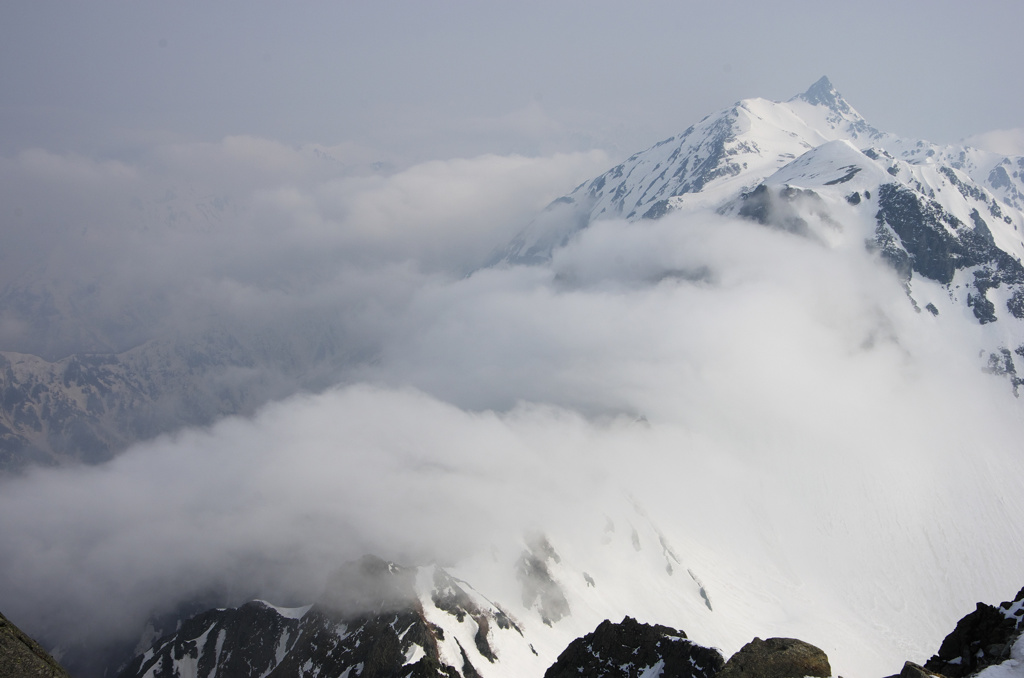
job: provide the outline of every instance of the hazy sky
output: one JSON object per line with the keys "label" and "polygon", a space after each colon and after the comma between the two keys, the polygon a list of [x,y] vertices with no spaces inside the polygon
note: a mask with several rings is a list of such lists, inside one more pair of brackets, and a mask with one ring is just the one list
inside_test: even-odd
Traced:
{"label": "hazy sky", "polygon": [[945,142],[998,129],[1024,127],[1024,85],[1020,68],[1018,28],[1024,24],[1024,4],[1006,1],[905,3],[800,1],[687,3],[655,1],[471,2],[120,2],[41,1],[3,3],[0,14],[0,151],[7,153],[34,146],[118,156],[159,140],[218,140],[227,135],[248,134],[294,144],[357,145],[371,159],[410,161],[497,152],[541,153],[602,148],[614,155],[627,154],[680,131],[706,114],[746,97],[789,98],[825,74],[867,119],[884,131]]}

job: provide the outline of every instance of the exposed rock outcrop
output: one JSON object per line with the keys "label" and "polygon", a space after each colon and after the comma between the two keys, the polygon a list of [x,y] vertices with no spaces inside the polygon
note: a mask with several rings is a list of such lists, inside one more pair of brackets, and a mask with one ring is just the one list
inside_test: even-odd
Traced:
{"label": "exposed rock outcrop", "polygon": [[[618,625],[607,620],[599,625],[595,631],[570,643],[545,674],[545,678],[576,678],[580,676],[616,678],[635,678],[648,675],[657,675],[663,678],[711,678],[719,672],[724,664],[724,658],[716,649],[700,646],[687,639],[684,632],[666,626],[642,624],[627,616]],[[657,668],[660,672],[652,673]]]}
{"label": "exposed rock outcrop", "polygon": [[943,678],[940,674],[936,674],[915,663],[906,661],[901,672],[895,676],[889,678]]}
{"label": "exposed rock outcrop", "polygon": [[0,678],[68,678],[68,672],[34,640],[0,614]]}
{"label": "exposed rock outcrop", "polygon": [[522,602],[525,607],[537,609],[544,623],[550,625],[570,614],[569,604],[560,586],[551,574],[549,564],[560,562],[560,557],[544,536],[538,536],[529,540],[517,566],[517,577],[522,587]]}
{"label": "exposed rock outcrop", "polygon": [[971,675],[989,666],[1009,660],[1012,646],[1024,629],[1024,587],[1012,601],[1003,602],[997,607],[978,602],[975,610],[961,619],[952,633],[945,638],[936,654],[925,663],[925,668],[952,678],[958,678]]}

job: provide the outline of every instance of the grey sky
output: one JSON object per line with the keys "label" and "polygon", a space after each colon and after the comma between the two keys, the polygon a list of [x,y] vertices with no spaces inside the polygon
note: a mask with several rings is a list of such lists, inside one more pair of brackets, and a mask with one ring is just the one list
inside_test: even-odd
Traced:
{"label": "grey sky", "polygon": [[1024,97],[1016,31],[1024,22],[1024,4],[1003,1],[910,3],[732,2],[410,2],[383,3],[155,2],[10,2],[0,8],[0,150],[9,154],[30,147],[124,156],[160,140],[217,140],[231,134],[249,134],[289,143],[358,144],[372,156],[404,162],[496,152],[543,153],[599,147],[620,156],[677,132],[703,116],[744,97],[789,98],[825,73],[873,125],[903,135],[947,142],[996,129],[1024,127]]}

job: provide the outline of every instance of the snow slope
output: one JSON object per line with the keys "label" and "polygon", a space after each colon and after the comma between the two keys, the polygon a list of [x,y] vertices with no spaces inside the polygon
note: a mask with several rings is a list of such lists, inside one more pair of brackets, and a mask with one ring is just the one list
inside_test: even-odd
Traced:
{"label": "snow slope", "polygon": [[783,178],[814,162],[803,155],[831,141],[848,141],[855,149],[881,151],[904,174],[897,178],[906,183],[918,181],[925,192],[936,188],[917,174],[930,179],[941,166],[954,170],[966,180],[972,195],[983,193],[985,202],[995,198],[1010,213],[1014,226],[1021,227],[1020,212],[1024,205],[1024,158],[1009,158],[967,147],[939,146],[922,141],[908,140],[875,129],[842,97],[825,77],[803,93],[783,103],[751,98],[705,118],[683,132],[633,156],[553,203],[548,212],[572,210],[573,218],[566,220],[574,226],[552,229],[549,219],[540,218],[496,256],[496,260],[528,263],[549,257],[554,246],[564,243],[571,233],[597,219],[620,218],[631,220],[659,217],[671,209],[715,208],[754,188],[778,171]]}

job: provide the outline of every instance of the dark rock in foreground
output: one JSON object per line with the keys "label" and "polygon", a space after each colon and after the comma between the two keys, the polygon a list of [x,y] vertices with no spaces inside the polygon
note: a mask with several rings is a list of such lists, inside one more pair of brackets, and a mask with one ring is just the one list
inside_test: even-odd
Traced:
{"label": "dark rock in foreground", "polygon": [[1004,602],[997,607],[978,602],[975,610],[961,619],[952,633],[947,636],[941,645],[938,653],[925,663],[925,669],[953,678],[959,678],[973,674],[989,666],[1001,663],[1010,658],[1010,651],[1014,643],[1024,629],[1024,587],[1012,601]]}
{"label": "dark rock in foreground", "polygon": [[576,678],[580,677],[637,678],[660,664],[661,672],[657,674],[663,678],[713,678],[724,665],[724,658],[717,650],[698,645],[687,639],[685,633],[666,626],[642,624],[627,615],[619,625],[606,620],[593,632],[572,642],[545,673],[545,678]]}
{"label": "dark rock in foreground", "polygon": [[0,614],[0,678],[68,678],[67,672],[35,641]]}
{"label": "dark rock in foreground", "polygon": [[801,678],[808,676],[827,678],[833,674],[826,654],[820,649],[801,640],[785,638],[770,638],[766,640],[755,638],[730,658],[721,672],[717,674],[719,678]]}
{"label": "dark rock in foreground", "polygon": [[900,674],[889,678],[933,678],[937,676],[943,678],[940,674],[936,674],[915,663],[906,661]]}

